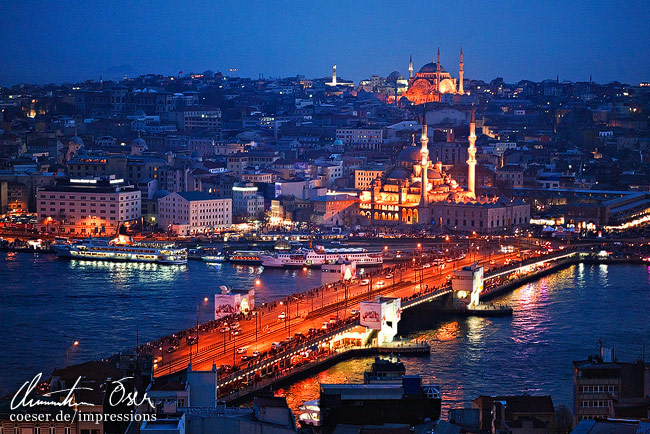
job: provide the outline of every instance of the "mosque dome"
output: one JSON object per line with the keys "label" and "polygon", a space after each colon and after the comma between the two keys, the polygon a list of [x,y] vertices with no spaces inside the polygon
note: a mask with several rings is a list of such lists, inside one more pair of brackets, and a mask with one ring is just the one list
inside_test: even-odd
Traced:
{"label": "mosque dome", "polygon": [[146,143],[145,140],[140,137],[136,137],[132,142],[132,145],[142,147],[146,147]]}
{"label": "mosque dome", "polygon": [[189,158],[196,159],[200,159],[202,158],[201,153],[197,150],[196,149],[191,153],[191,157]]}
{"label": "mosque dome", "polygon": [[[421,73],[434,73],[438,71],[437,64],[433,62],[431,62],[426,64],[418,71]],[[440,65],[440,72],[445,72],[444,68]]]}
{"label": "mosque dome", "polygon": [[437,63],[430,62],[421,67],[422,68],[418,71],[421,73],[435,73],[437,69],[436,64]]}
{"label": "mosque dome", "polygon": [[405,148],[399,153],[398,158],[398,162],[417,162],[421,160],[421,148],[416,146],[410,146]]}
{"label": "mosque dome", "polygon": [[343,142],[339,139],[336,139],[333,143],[334,146],[343,146]]}
{"label": "mosque dome", "polygon": [[144,111],[142,110],[138,110],[136,111],[135,111],[133,116],[138,119],[142,119],[146,118],[146,115]]}
{"label": "mosque dome", "polygon": [[429,168],[427,172],[427,176],[429,180],[438,179],[442,179],[442,177],[439,171],[435,170],[436,169]]}
{"label": "mosque dome", "polygon": [[387,78],[388,81],[394,81],[398,80],[401,76],[401,75],[398,71],[394,71],[390,73]]}
{"label": "mosque dome", "polygon": [[410,178],[410,176],[409,172],[404,169],[397,169],[393,171],[392,171],[389,176],[390,179],[406,179]]}

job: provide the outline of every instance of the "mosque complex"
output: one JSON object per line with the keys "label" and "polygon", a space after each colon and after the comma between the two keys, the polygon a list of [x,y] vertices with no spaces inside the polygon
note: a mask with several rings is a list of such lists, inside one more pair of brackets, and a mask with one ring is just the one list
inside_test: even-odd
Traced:
{"label": "mosque complex", "polygon": [[[491,233],[501,233],[526,225],[530,218],[530,206],[523,201],[479,195],[476,188],[476,137],[475,112],[472,106],[467,153],[467,185],[464,189],[445,171],[441,160],[431,161],[428,146],[429,140],[426,116],[423,122],[419,148],[414,143],[400,152],[394,169],[386,176],[376,178],[371,184],[369,189],[360,193],[360,213],[369,224],[380,226],[403,225],[435,226],[440,228],[464,232]],[[412,60],[409,65],[409,89],[402,95],[415,105],[443,101],[444,95],[463,95],[463,61],[461,48],[459,79],[452,78],[440,65],[439,52],[437,61],[423,66],[417,74],[413,76]]]}

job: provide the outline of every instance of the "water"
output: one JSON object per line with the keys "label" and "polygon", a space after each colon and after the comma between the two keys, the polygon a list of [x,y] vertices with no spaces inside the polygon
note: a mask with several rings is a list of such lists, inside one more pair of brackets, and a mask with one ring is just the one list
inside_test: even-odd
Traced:
{"label": "water", "polygon": [[[521,287],[499,299],[514,307],[513,318],[462,318],[434,323],[431,329],[411,334],[428,340],[432,345],[431,355],[426,357],[406,357],[402,359],[409,374],[421,374],[427,381],[441,386],[443,397],[443,414],[450,408],[469,406],[470,401],[482,394],[550,394],[556,406],[563,404],[570,407],[572,403],[572,361],[583,359],[598,352],[598,338],[606,345],[614,346],[619,360],[632,361],[641,357],[644,343],[650,352],[650,268],[638,265],[577,265]],[[295,409],[302,401],[318,398],[319,382],[363,382],[363,371],[369,368],[374,358],[358,358],[340,363],[316,376],[297,382],[284,391],[291,407]]]}
{"label": "water", "polygon": [[[296,275],[299,275],[300,290],[320,285],[320,270],[263,270],[261,266],[222,264],[207,264],[201,261],[189,261],[187,266],[171,266],[67,260],[59,259],[50,254],[0,253],[0,325],[2,333],[2,346],[0,350],[0,396],[7,394],[40,371],[47,377],[55,367],[65,367],[67,350],[76,339],[80,344],[69,351],[70,364],[106,357],[118,351],[135,347],[137,333],[141,343],[196,325],[196,309],[199,304],[199,319],[203,322],[213,318],[213,297],[221,284],[238,289],[256,287],[256,303],[267,301],[296,292]],[[255,286],[257,278],[262,282]]]}
{"label": "water", "polygon": [[[262,284],[256,287],[256,300],[261,302],[294,292],[298,274],[300,289],[319,285],[321,272],[310,270],[263,270],[259,267],[226,264],[214,265],[192,260],[185,266],[175,267],[131,264],[66,261],[47,255],[0,253],[0,320],[3,342],[0,354],[0,396],[7,394],[38,372],[50,373],[53,368],[65,366],[66,349],[77,339],[80,345],[70,350],[70,364],[107,356],[135,345],[137,324],[141,343],[195,325],[197,303],[201,322],[210,319],[212,314],[212,297],[221,284],[241,288],[253,287],[258,277]],[[641,356],[643,343],[650,349],[650,269],[639,265],[577,265],[518,289],[500,299],[515,307],[513,318],[463,318],[432,323],[429,330],[412,333],[432,342],[431,356],[403,358],[408,373],[418,373],[442,388],[444,409],[466,405],[480,394],[508,394],[525,392],[551,394],[556,405],[571,403],[572,360],[582,359],[596,352],[599,337],[607,345],[615,346],[618,359],[631,361]],[[297,382],[285,391],[291,407],[318,396],[318,382],[360,382],[372,358],[362,358],[343,362],[313,377]]]}

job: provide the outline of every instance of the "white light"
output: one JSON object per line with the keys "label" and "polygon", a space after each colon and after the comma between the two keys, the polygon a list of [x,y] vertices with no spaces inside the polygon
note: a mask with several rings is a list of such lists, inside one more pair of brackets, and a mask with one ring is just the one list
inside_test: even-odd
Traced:
{"label": "white light", "polygon": [[97,183],[97,180],[91,179],[70,179],[70,182],[73,183],[90,183],[94,184]]}

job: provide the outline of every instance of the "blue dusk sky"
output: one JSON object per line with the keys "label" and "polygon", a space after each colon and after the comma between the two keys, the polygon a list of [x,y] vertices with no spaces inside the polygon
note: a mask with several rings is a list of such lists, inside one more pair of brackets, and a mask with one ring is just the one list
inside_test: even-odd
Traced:
{"label": "blue dusk sky", "polygon": [[261,73],[268,77],[304,75],[311,78],[330,75],[332,65],[337,64],[339,77],[356,81],[375,74],[386,75],[396,69],[406,77],[409,54],[413,55],[415,70],[431,60],[440,45],[442,65],[453,74],[457,73],[459,48],[462,43],[465,56],[465,78],[490,80],[501,75],[508,83],[526,79],[538,81],[549,78],[575,81],[588,80],[591,74],[596,82],[620,81],[635,84],[650,79],[650,1],[575,1],[571,0],[434,2],[430,1],[248,1],[244,0],[142,1],[96,0],[76,1],[0,1],[0,86],[25,82],[40,83],[98,79],[101,73],[107,79],[150,73],[175,74],[179,72],[221,71],[228,75],[228,69],[237,67],[239,76],[256,77]]}

